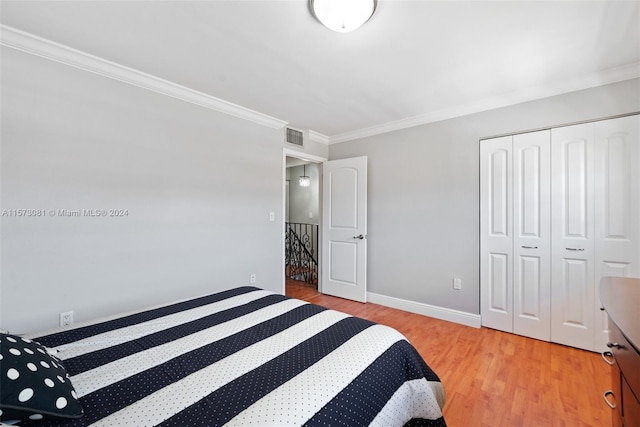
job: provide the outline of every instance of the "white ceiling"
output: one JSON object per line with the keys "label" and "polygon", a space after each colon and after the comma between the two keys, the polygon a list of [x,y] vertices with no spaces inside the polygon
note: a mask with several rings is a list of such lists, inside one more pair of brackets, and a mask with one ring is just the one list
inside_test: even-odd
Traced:
{"label": "white ceiling", "polygon": [[293,127],[311,130],[330,137],[332,142],[529,100],[640,76],[640,1],[380,1],[375,16],[355,33],[334,33],[318,23],[309,12],[306,1],[2,1],[1,23],[286,121]]}

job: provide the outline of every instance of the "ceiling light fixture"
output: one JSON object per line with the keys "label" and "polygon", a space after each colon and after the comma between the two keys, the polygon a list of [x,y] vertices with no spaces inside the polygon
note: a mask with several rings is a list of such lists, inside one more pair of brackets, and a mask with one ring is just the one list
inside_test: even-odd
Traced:
{"label": "ceiling light fixture", "polygon": [[370,19],[375,11],[377,6],[377,0],[309,0],[309,7],[315,18],[325,26],[330,29],[337,32],[347,32],[354,31]]}
{"label": "ceiling light fixture", "polygon": [[306,165],[303,165],[303,176],[300,176],[299,179],[299,185],[302,187],[309,187],[311,182],[311,180],[309,176],[306,176]]}

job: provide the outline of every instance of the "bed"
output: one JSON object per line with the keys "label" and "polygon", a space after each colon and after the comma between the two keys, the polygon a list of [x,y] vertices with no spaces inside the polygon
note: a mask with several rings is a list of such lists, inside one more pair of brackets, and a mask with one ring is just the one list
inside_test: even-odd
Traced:
{"label": "bed", "polygon": [[[408,425],[443,426],[444,389],[437,376],[402,335],[394,329],[336,311],[253,287],[241,287],[201,297],[51,332],[20,337],[3,334],[1,366],[2,376],[2,419],[20,416],[22,426],[205,426],[230,425],[279,426],[283,425],[336,426],[376,425],[388,427]],[[30,369],[12,367],[11,362],[22,357],[51,358],[47,361],[33,360]],[[38,380],[28,377],[37,374],[42,375]]]}

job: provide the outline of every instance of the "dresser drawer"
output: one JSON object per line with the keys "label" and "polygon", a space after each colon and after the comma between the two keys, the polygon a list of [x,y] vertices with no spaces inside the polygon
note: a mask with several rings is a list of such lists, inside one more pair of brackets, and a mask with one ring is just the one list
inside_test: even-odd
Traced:
{"label": "dresser drawer", "polygon": [[612,367],[612,388],[604,394],[604,398],[606,402],[612,409],[612,427],[619,427],[623,426],[622,419],[622,411],[623,407],[622,396],[622,390],[621,381],[624,381],[619,370],[618,366],[614,363]]}
{"label": "dresser drawer", "polygon": [[613,322],[610,322],[609,340],[610,340],[609,346],[619,368],[626,380],[628,385],[636,396],[640,395],[640,354],[635,350]]}
{"label": "dresser drawer", "polygon": [[623,377],[621,388],[622,388],[623,414],[622,416],[624,425],[626,427],[636,427],[640,426],[640,403],[634,395],[630,389],[625,379]]}

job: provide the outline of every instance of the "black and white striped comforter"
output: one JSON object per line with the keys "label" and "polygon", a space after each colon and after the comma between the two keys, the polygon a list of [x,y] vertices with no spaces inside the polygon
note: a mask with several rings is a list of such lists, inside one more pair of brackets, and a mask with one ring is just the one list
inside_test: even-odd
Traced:
{"label": "black and white striped comforter", "polygon": [[338,426],[367,425],[391,426],[403,424],[444,426],[441,410],[444,402],[444,391],[437,377],[403,336],[394,329],[301,301],[251,287],[243,287],[42,336],[30,336],[42,344],[56,349],[65,365],[85,411],[85,416],[76,420],[28,422],[21,425],[104,426],[111,425],[140,426],[188,426],[245,425],[265,426],[298,425]]}

